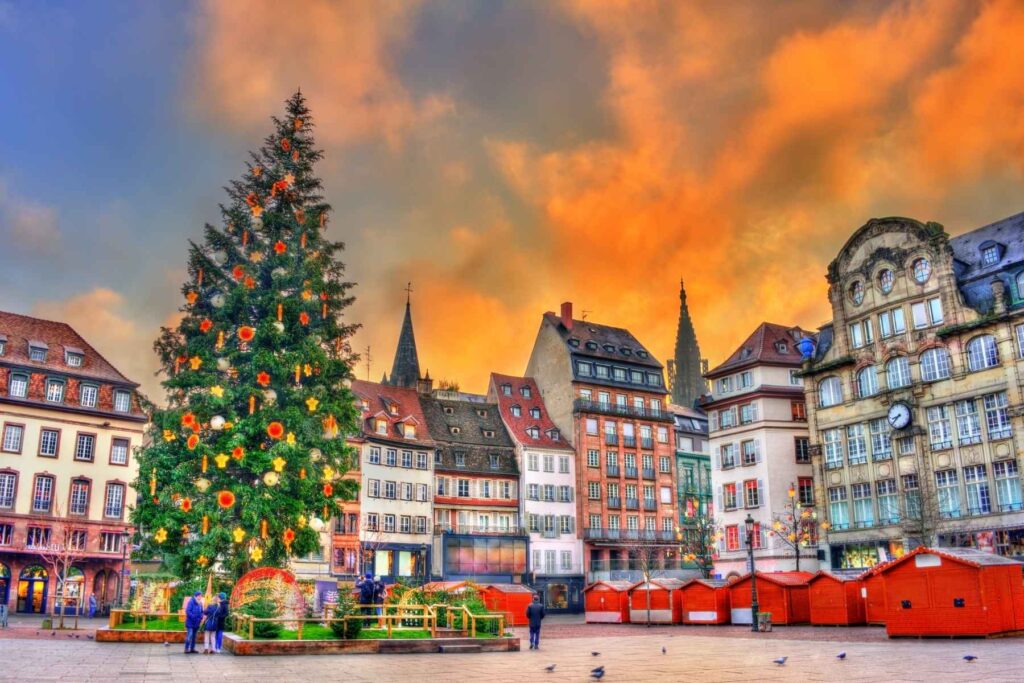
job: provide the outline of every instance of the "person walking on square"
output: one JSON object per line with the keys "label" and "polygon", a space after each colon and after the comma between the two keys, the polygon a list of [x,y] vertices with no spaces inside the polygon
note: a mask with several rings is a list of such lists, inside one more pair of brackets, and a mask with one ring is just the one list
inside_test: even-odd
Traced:
{"label": "person walking on square", "polygon": [[217,596],[213,596],[205,609],[203,625],[204,635],[204,649],[203,654],[212,654],[215,650],[215,639],[218,621],[219,601]]}
{"label": "person walking on square", "polygon": [[186,630],[185,653],[188,654],[197,652],[195,648],[197,632],[202,622],[203,614],[203,608],[199,600],[202,591],[196,591],[193,595],[187,602],[185,609],[185,626]]}
{"label": "person walking on square", "polygon": [[91,619],[95,617],[97,607],[97,603],[96,598],[94,593],[90,593],[88,600],[89,618]]}
{"label": "person walking on square", "polygon": [[541,623],[545,616],[545,607],[540,603],[540,594],[535,594],[533,601],[526,609],[526,614],[529,624],[530,649],[539,649],[539,643]]}
{"label": "person walking on square", "polygon": [[219,603],[216,618],[216,629],[215,652],[221,654],[223,637],[227,619],[229,615],[229,605],[226,593],[222,592],[218,594]]}

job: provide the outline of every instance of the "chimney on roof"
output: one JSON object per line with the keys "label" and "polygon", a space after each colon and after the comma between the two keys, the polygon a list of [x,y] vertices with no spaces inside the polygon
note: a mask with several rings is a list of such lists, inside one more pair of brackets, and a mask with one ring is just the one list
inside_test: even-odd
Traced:
{"label": "chimney on roof", "polygon": [[422,396],[431,396],[433,381],[429,374],[429,370],[427,370],[426,375],[418,379],[417,384],[417,392]]}
{"label": "chimney on roof", "polygon": [[571,331],[573,327],[572,308],[572,302],[567,302],[561,303],[561,322],[566,329]]}

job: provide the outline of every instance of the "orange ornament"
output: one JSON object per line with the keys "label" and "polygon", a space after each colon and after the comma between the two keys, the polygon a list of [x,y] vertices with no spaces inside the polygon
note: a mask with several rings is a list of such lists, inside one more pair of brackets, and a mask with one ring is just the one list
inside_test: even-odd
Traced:
{"label": "orange ornament", "polygon": [[333,496],[333,488],[332,484],[328,482],[323,485],[323,491],[325,496]]}
{"label": "orange ornament", "polygon": [[299,314],[299,321],[303,326],[308,325],[310,319],[308,314],[304,311]]}
{"label": "orange ornament", "polygon": [[240,265],[235,265],[232,270],[232,276],[237,280],[241,279],[245,274],[244,268]]}
{"label": "orange ornament", "polygon": [[209,520],[207,515],[203,515],[202,520],[202,534],[205,535],[209,532]]}
{"label": "orange ornament", "polygon": [[292,153],[292,160],[297,162],[299,159],[299,154],[298,150],[297,150]]}
{"label": "orange ornament", "polygon": [[262,174],[263,169],[259,166],[255,166],[252,168],[252,172],[253,176],[258,177]]}
{"label": "orange ornament", "polygon": [[277,303],[277,321],[281,323],[283,316],[283,305],[279,303],[278,305]]}
{"label": "orange ornament", "polygon": [[218,492],[217,499],[218,505],[226,509],[232,507],[235,502],[235,495],[231,491],[223,490]]}
{"label": "orange ornament", "polygon": [[243,447],[239,446],[235,446],[232,451],[232,457],[237,460],[241,460],[244,456],[245,452]]}
{"label": "orange ornament", "polygon": [[255,335],[255,329],[249,326],[241,326],[238,331],[238,335],[239,339],[245,342],[252,341]]}
{"label": "orange ornament", "polygon": [[299,475],[300,479],[306,479],[306,469],[304,468],[300,468],[300,470]]}
{"label": "orange ornament", "polygon": [[268,536],[268,525],[265,519],[261,521],[260,528],[260,532],[261,538],[266,539]]}
{"label": "orange ornament", "polygon": [[212,321],[208,319],[205,319],[200,323],[199,328],[202,333],[206,333],[211,329],[213,325]]}
{"label": "orange ornament", "polygon": [[270,423],[267,428],[267,434],[273,439],[277,440],[281,439],[284,435],[285,431],[283,425],[279,422],[274,421]]}
{"label": "orange ornament", "polygon": [[190,411],[181,416],[181,425],[191,427],[196,422],[195,417]]}
{"label": "orange ornament", "polygon": [[276,197],[278,193],[282,193],[287,190],[288,185],[286,181],[280,180],[273,183],[271,190],[271,196]]}
{"label": "orange ornament", "polygon": [[192,508],[192,501],[188,498],[183,498],[181,501],[181,508],[183,512],[189,512]]}
{"label": "orange ornament", "polygon": [[190,291],[186,294],[186,298],[189,304],[195,304],[199,295],[194,291]]}
{"label": "orange ornament", "polygon": [[280,145],[283,151],[287,152],[291,150],[291,144],[290,140],[286,138],[282,138]]}
{"label": "orange ornament", "polygon": [[259,199],[255,192],[250,192],[247,196],[245,200],[248,206],[253,207],[260,205]]}
{"label": "orange ornament", "polygon": [[253,278],[251,277],[246,277],[244,281],[244,284],[247,288],[252,289],[255,287],[255,282]]}
{"label": "orange ornament", "polygon": [[201,463],[201,471],[202,473],[206,473],[208,469],[208,457],[207,455],[203,455]]}
{"label": "orange ornament", "polygon": [[306,233],[305,235],[304,231],[300,237],[300,247],[304,249],[305,249],[307,241]]}
{"label": "orange ornament", "polygon": [[194,450],[197,446],[199,442],[199,438],[197,434],[193,434],[188,437],[186,444],[189,450]]}
{"label": "orange ornament", "polygon": [[287,248],[286,244],[282,241],[277,241],[274,246],[274,251],[278,254],[282,254],[286,252]]}
{"label": "orange ornament", "polygon": [[304,121],[300,118],[296,117],[293,121],[293,129],[298,130],[302,128]]}
{"label": "orange ornament", "polygon": [[291,544],[295,538],[295,532],[289,528],[284,531],[282,537],[285,544],[289,549]]}
{"label": "orange ornament", "polygon": [[269,385],[271,381],[270,375],[266,371],[261,371],[257,376],[257,383],[265,387]]}

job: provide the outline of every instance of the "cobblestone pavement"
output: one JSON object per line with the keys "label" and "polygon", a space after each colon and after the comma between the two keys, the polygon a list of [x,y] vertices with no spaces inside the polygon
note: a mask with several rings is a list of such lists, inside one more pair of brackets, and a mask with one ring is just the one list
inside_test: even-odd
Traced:
{"label": "cobblestone pavement", "polygon": [[[588,681],[591,668],[605,666],[605,682],[636,681],[873,681],[1020,681],[1019,664],[1022,639],[970,640],[905,640],[864,642],[792,640],[795,630],[776,631],[767,638],[736,638],[702,635],[688,629],[647,634],[635,627],[623,635],[587,626],[577,637],[545,638],[539,651],[461,655],[350,655],[253,657],[182,655],[181,646],[106,644],[80,640],[0,639],[0,681],[247,681],[359,682],[364,681],[455,681],[466,683],[477,681]],[[773,665],[772,658],[788,656],[785,666]],[[961,657],[969,652],[980,658],[972,664]],[[848,653],[845,662],[835,659],[839,650]],[[555,672],[547,673],[543,667],[556,663]],[[833,629],[836,636],[853,629]]]}

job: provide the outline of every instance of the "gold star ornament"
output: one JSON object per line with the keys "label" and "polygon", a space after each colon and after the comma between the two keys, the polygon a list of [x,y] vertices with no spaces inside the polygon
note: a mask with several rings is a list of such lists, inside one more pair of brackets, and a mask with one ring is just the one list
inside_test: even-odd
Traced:
{"label": "gold star ornament", "polygon": [[246,535],[246,533],[241,527],[237,527],[232,531],[232,535],[235,543],[242,543]]}
{"label": "gold star ornament", "polygon": [[199,369],[202,364],[202,359],[197,356],[193,356],[189,361],[191,369],[195,371]]}
{"label": "gold star ornament", "polygon": [[167,531],[161,526],[154,534],[154,539],[159,545],[165,542],[167,538]]}
{"label": "gold star ornament", "polygon": [[258,547],[254,547],[250,552],[250,557],[252,561],[257,563],[261,561],[263,556],[262,550]]}
{"label": "gold star ornament", "polygon": [[223,469],[227,466],[226,465],[231,457],[223,453],[221,453],[214,457],[214,459],[218,468]]}
{"label": "gold star ornament", "polygon": [[296,438],[293,432],[288,432],[286,438],[286,443],[289,445],[295,445],[296,441]]}
{"label": "gold star ornament", "polygon": [[283,471],[284,466],[286,465],[286,461],[278,455],[272,462],[273,468],[274,466],[274,471],[279,473]]}
{"label": "gold star ornament", "polygon": [[211,395],[215,396],[215,397],[219,398],[223,397],[224,393],[224,388],[218,385],[216,385],[212,387],[211,386],[210,391]]}
{"label": "gold star ornament", "polygon": [[169,442],[173,441],[177,438],[175,434],[170,430],[166,429],[162,431],[165,442]]}
{"label": "gold star ornament", "polygon": [[319,400],[314,397],[309,397],[305,402],[310,413],[315,412],[319,404]]}

